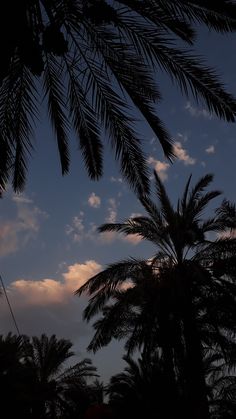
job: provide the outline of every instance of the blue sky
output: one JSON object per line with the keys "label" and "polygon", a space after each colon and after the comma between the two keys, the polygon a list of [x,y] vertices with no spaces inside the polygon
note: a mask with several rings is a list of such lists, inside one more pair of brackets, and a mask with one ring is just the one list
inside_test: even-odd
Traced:
{"label": "blue sky", "polygon": [[[45,115],[36,129],[35,150],[30,165],[27,184],[23,194],[15,195],[10,188],[0,202],[0,247],[1,271],[21,332],[26,334],[55,333],[60,337],[70,338],[75,344],[76,353],[80,358],[87,356],[85,348],[92,334],[91,326],[82,322],[82,310],[86,303],[86,297],[79,298],[73,296],[73,291],[88,278],[112,262],[129,256],[140,257],[151,257],[156,250],[147,243],[141,243],[136,236],[128,240],[116,234],[99,235],[95,228],[106,221],[121,220],[143,211],[132,191],[121,177],[116,163],[111,152],[107,149],[105,155],[103,180],[94,183],[88,179],[74,138],[71,139],[71,170],[69,176],[61,177],[55,139],[54,139]],[[210,115],[203,104],[198,105],[191,99],[184,98],[165,76],[157,74],[163,94],[163,100],[159,108],[159,115],[163,118],[175,141],[175,151],[178,157],[172,166],[165,158],[160,147],[151,130],[143,123],[138,123],[138,128],[144,140],[144,148],[150,168],[155,168],[165,183],[171,197],[175,201],[181,192],[188,176],[192,173],[195,180],[206,173],[215,173],[214,187],[221,190],[227,198],[236,201],[236,193],[234,179],[235,175],[236,126],[219,121],[215,116]],[[235,60],[235,42],[232,36],[213,35],[206,31],[201,31],[197,49],[207,58],[207,63],[217,68],[229,90],[236,95]],[[112,344],[97,354],[93,359],[105,381],[112,374],[121,370],[122,345]],[[0,308],[0,333],[15,332],[4,298],[2,298]]]}

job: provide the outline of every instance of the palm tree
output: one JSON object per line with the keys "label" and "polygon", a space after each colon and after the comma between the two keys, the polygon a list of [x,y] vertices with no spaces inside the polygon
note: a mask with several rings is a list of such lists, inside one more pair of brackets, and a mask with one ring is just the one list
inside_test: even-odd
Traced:
{"label": "palm tree", "polygon": [[23,360],[24,352],[21,337],[9,333],[5,337],[1,335],[0,338],[0,382],[1,404],[1,413],[2,417],[17,417],[20,419],[28,419],[27,412],[28,414],[28,402],[25,382],[22,378],[27,376],[22,360]]}
{"label": "palm tree", "polygon": [[178,394],[173,394],[170,389],[163,365],[159,357],[159,353],[154,353],[148,358],[142,356],[136,361],[127,355],[123,357],[127,365],[123,372],[111,377],[107,392],[109,396],[109,402],[114,411],[117,413],[117,417],[129,418],[130,417],[141,418],[146,417],[153,418],[157,417],[161,419],[167,418],[171,419],[178,416]]}
{"label": "palm tree", "polygon": [[227,357],[223,357],[221,351],[214,349],[206,349],[206,353],[204,359],[204,366],[209,390],[209,394],[211,413],[211,417],[214,419],[230,419],[235,417],[236,413],[236,378],[235,374],[236,364],[236,346],[235,341],[230,341],[229,344]]}
{"label": "palm tree", "polygon": [[63,175],[69,171],[69,139],[71,129],[75,132],[88,174],[93,179],[100,179],[103,169],[103,139],[107,137],[120,163],[121,171],[135,189],[141,191],[148,191],[148,173],[140,139],[134,128],[134,111],[138,110],[153,130],[160,142],[165,154],[169,158],[173,157],[171,138],[157,114],[156,107],[161,97],[155,72],[161,68],[177,83],[184,94],[193,96],[196,100],[203,99],[210,112],[228,121],[235,121],[236,106],[234,98],[226,91],[213,70],[207,67],[200,58],[180,46],[181,42],[187,45],[193,44],[195,39],[194,23],[200,23],[212,30],[225,33],[235,30],[236,5],[228,0],[221,0],[217,2],[196,0],[167,0],[117,0],[113,2],[102,0],[23,0],[1,1],[0,12],[1,66],[0,75],[0,186],[3,191],[10,179],[15,191],[22,191],[26,180],[27,162],[33,148],[32,136],[34,124],[42,98],[46,99],[48,114],[56,135]]}
{"label": "palm tree", "polygon": [[174,385],[177,376],[182,384],[185,409],[184,417],[199,418],[209,418],[209,410],[203,364],[203,350],[205,346],[217,345],[224,355],[229,336],[235,336],[235,306],[236,286],[235,281],[236,239],[228,233],[236,226],[236,210],[234,205],[224,200],[211,218],[205,220],[203,215],[207,206],[212,200],[220,195],[219,191],[204,192],[213,179],[213,175],[206,175],[190,190],[190,177],[185,188],[182,198],[174,208],[158,175],[154,173],[158,205],[148,196],[138,198],[149,215],[126,220],[122,223],[106,224],[99,228],[99,232],[114,231],[127,235],[138,234],[142,239],[149,240],[157,249],[155,255],[149,261],[131,259],[115,263],[93,277],[76,292],[80,295],[83,291],[92,296],[84,313],[85,319],[89,320],[102,311],[102,318],[95,323],[96,332],[88,349],[96,350],[110,342],[111,338],[126,338],[126,350],[131,351],[137,346],[148,353],[155,348],[160,348],[170,385]]}
{"label": "palm tree", "polygon": [[[78,411],[82,416],[83,410],[86,409],[90,402],[89,392],[91,392],[87,382],[87,378],[96,377],[96,368],[92,366],[90,359],[85,359],[71,367],[64,368],[64,365],[70,357],[75,354],[71,351],[72,343],[64,339],[57,339],[54,334],[49,338],[44,334],[39,338],[34,336],[31,340],[25,336],[24,343],[24,363],[28,370],[32,372],[29,391],[31,402],[31,414],[34,419],[48,418],[53,419],[60,417],[73,417],[75,411],[78,418]],[[80,410],[77,408],[80,403]]]}

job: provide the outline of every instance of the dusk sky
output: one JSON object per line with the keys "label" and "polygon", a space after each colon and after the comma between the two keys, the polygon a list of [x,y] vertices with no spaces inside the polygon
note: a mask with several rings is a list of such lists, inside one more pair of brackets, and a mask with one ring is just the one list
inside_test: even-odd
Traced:
{"label": "dusk sky", "polygon": [[[77,298],[72,294],[87,279],[110,263],[130,256],[137,257],[151,257],[156,250],[149,243],[141,242],[137,236],[125,238],[115,233],[98,234],[96,228],[103,223],[118,221],[143,212],[136,197],[120,174],[118,165],[107,145],[104,160],[104,177],[98,182],[90,181],[84,168],[75,139],[71,137],[71,168],[69,176],[61,177],[56,142],[48,123],[45,113],[38,125],[35,138],[35,149],[31,160],[27,184],[23,194],[17,195],[9,188],[0,202],[0,242],[1,274],[4,280],[21,334],[35,335],[43,333],[52,334],[71,339],[75,346],[76,353],[79,359],[90,356],[105,382],[113,374],[122,370],[122,345],[113,344],[94,355],[86,353],[86,347],[92,335],[91,325],[82,322],[82,311],[86,303],[86,297]],[[159,114],[172,134],[177,159],[172,165],[164,158],[162,150],[152,132],[143,122],[136,125],[143,138],[143,145],[150,168],[155,168],[164,182],[173,201],[180,195],[188,177],[192,172],[194,181],[206,173],[215,173],[214,187],[221,190],[228,199],[236,202],[235,176],[236,158],[236,125],[222,122],[208,112],[203,104],[197,104],[190,98],[183,97],[176,86],[165,76],[157,74],[164,99],[159,107]],[[215,67],[231,93],[236,96],[236,85],[235,36],[224,36],[202,31],[198,44],[198,52],[204,56],[208,64]],[[10,331],[15,333],[14,326],[5,300],[2,295],[0,307],[0,328],[2,335]]]}

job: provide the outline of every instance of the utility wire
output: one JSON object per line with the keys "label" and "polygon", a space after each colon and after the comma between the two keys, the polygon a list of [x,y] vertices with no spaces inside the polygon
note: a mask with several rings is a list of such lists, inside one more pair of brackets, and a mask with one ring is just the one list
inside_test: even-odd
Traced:
{"label": "utility wire", "polygon": [[3,291],[8,305],[14,324],[16,329],[19,336],[21,336],[16,320],[8,297],[7,294],[3,280],[2,276],[0,274],[0,281],[2,285]]}

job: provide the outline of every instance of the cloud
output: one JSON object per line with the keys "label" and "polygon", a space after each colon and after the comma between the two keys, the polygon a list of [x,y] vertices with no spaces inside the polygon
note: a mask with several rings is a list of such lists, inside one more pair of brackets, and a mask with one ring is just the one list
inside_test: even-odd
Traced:
{"label": "cloud", "polygon": [[114,183],[123,183],[123,181],[121,177],[116,177],[118,178],[111,176],[110,179],[111,182]]}
{"label": "cloud", "polygon": [[215,152],[215,146],[214,145],[210,145],[209,147],[205,149],[205,152],[208,154],[214,154]]}
{"label": "cloud", "polygon": [[132,234],[128,236],[121,236],[121,240],[129,243],[133,245],[135,245],[139,244],[142,240],[141,236],[140,236],[137,234]]}
{"label": "cloud", "polygon": [[110,198],[108,201],[109,205],[108,210],[108,216],[106,218],[106,222],[108,223],[112,223],[116,222],[117,214],[117,206],[118,206],[115,199],[114,198]]}
{"label": "cloud", "polygon": [[155,169],[162,181],[165,181],[168,177],[168,176],[167,172],[170,166],[170,164],[169,163],[160,161],[155,159],[154,157],[150,156],[147,160],[148,164],[149,164]]}
{"label": "cloud", "polygon": [[184,143],[188,142],[188,135],[185,133],[181,134],[183,133],[178,132],[177,135],[177,139],[178,137],[179,141]]}
{"label": "cloud", "polygon": [[203,108],[204,109],[199,109],[195,107],[188,101],[185,107],[185,110],[189,112],[189,113],[192,117],[196,117],[197,118],[202,117],[209,120],[213,119],[213,115],[209,113],[209,111],[207,109]]}
{"label": "cloud", "polygon": [[15,305],[23,306],[28,305],[47,306],[53,304],[65,304],[69,301],[75,290],[76,290],[81,286],[91,277],[100,271],[102,267],[100,264],[93,260],[89,260],[84,263],[76,263],[67,267],[67,271],[62,274],[63,279],[60,280],[49,278],[39,280],[31,279],[33,280],[19,279],[11,283],[8,289],[9,294]]}
{"label": "cloud", "polygon": [[140,243],[142,239],[138,234],[132,234],[128,236],[115,232],[108,231],[106,232],[100,233],[99,235],[95,240],[103,244],[108,244],[116,241],[120,241],[128,243],[134,245],[136,245]]}
{"label": "cloud", "polygon": [[[96,240],[97,240],[104,244],[110,243],[118,240],[120,241],[129,243],[133,245],[137,245],[143,239],[137,234],[132,234],[127,236],[123,234],[112,231],[108,231],[102,233],[97,236],[96,235]],[[132,213],[128,218],[128,219],[137,217],[143,215],[139,213]]]}
{"label": "cloud", "polygon": [[79,216],[74,216],[72,220],[71,224],[67,224],[65,229],[66,235],[71,236],[73,241],[76,242],[80,242],[84,237],[85,229],[83,217],[84,217],[84,213],[81,211],[80,210]]}
{"label": "cloud", "polygon": [[[11,303],[20,333],[30,335],[38,335],[45,333],[49,335],[56,334],[58,338],[64,338],[69,339],[77,346],[76,353],[80,355],[83,351],[83,357],[86,356],[86,348],[92,336],[92,326],[84,322],[82,314],[88,300],[85,295],[79,297],[74,295],[74,291],[87,281],[87,279],[99,272],[103,268],[100,264],[94,260],[88,260],[83,263],[78,262],[66,267],[63,274],[55,278],[45,278],[38,280],[34,278],[28,279],[18,279],[10,284],[7,288],[8,297]],[[9,308],[3,297],[0,306],[0,326],[2,335],[10,331],[16,332],[9,312]]]}
{"label": "cloud", "polygon": [[190,156],[186,150],[187,149],[184,149],[180,141],[176,141],[173,145],[173,149],[174,153],[179,160],[185,165],[193,165],[196,163],[196,159],[191,157]]}
{"label": "cloud", "polygon": [[12,200],[18,203],[28,204],[32,204],[33,202],[33,200],[29,198],[24,195],[13,195]]}
{"label": "cloud", "polygon": [[[129,236],[125,236],[119,233],[109,231],[97,234],[98,225],[93,222],[86,224],[84,218],[84,213],[81,211],[78,216],[73,216],[71,223],[66,225],[65,231],[67,235],[71,238],[73,242],[80,243],[84,242],[86,240],[91,241],[95,244],[103,244],[103,245],[111,243],[117,240],[129,243],[134,245],[138,244],[141,240],[140,236],[135,234]],[[113,197],[108,200],[107,215],[104,222],[109,223],[115,223],[117,220],[117,208],[119,204]],[[132,218],[142,215],[139,213],[133,213],[127,218]]]}
{"label": "cloud", "polygon": [[35,238],[40,228],[41,221],[49,216],[48,214],[36,206],[34,204],[32,200],[23,195],[19,196],[13,195],[12,200],[16,206],[16,215],[14,219],[7,219],[1,220],[0,225],[0,256],[5,256],[12,253],[17,252],[21,248],[25,246],[28,241]]}
{"label": "cloud", "polygon": [[89,206],[93,207],[94,208],[99,208],[101,203],[101,200],[99,196],[98,196],[93,192],[92,192],[88,199],[88,202]]}

